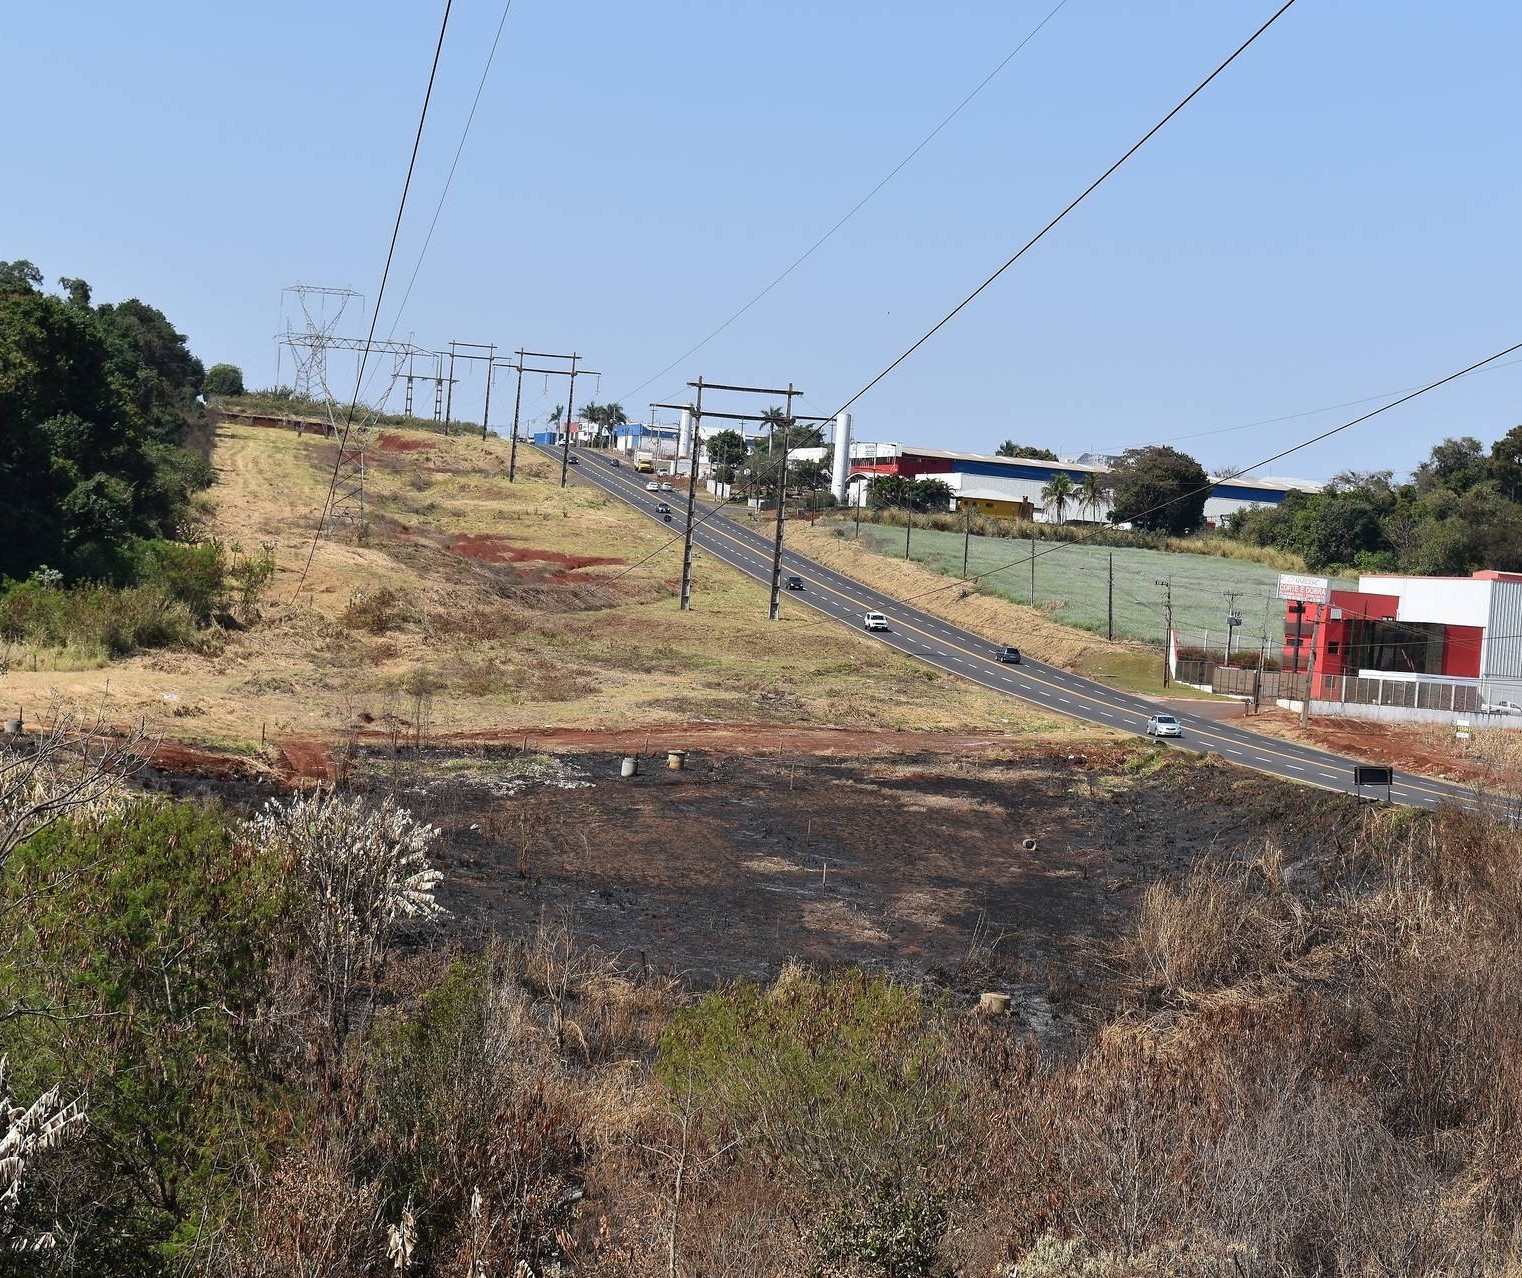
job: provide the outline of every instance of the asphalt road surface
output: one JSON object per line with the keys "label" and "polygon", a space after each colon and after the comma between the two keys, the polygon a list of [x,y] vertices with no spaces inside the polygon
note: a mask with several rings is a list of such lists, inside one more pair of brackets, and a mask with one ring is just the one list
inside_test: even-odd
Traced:
{"label": "asphalt road surface", "polygon": [[[1288,780],[1340,792],[1353,792],[1353,760],[1329,752],[1267,736],[1230,724],[1195,718],[1059,668],[1026,658],[1017,666],[995,661],[993,642],[912,607],[784,548],[781,574],[803,577],[804,591],[783,591],[782,607],[808,607],[848,627],[861,630],[865,612],[885,613],[891,629],[872,633],[874,639],[937,668],[1040,707],[1087,722],[1142,735],[1149,717],[1165,707],[1184,723],[1184,735],[1167,744],[1221,756],[1228,761]],[[772,539],[745,520],[735,520],[700,503],[695,512],[694,546],[770,586]],[[687,499],[683,477],[671,477],[677,492],[648,492],[644,486],[651,476],[638,474],[627,464],[613,468],[602,453],[577,449],[578,463],[570,472],[572,479],[595,485],[664,525],[655,508],[662,500],[672,507],[671,532],[679,541],[684,526]],[[1395,802],[1431,809],[1448,802],[1474,807],[1481,799],[1472,788],[1397,772],[1391,796]],[[1384,798],[1384,788],[1365,788],[1367,798]],[[541,450],[559,463],[559,448]]]}

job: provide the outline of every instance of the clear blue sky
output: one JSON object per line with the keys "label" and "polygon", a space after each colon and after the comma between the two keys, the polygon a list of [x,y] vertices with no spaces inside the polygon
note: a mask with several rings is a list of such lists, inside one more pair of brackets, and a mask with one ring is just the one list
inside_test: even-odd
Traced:
{"label": "clear blue sky", "polygon": [[[1056,0],[612,4],[517,0],[437,233],[397,332],[430,347],[452,339],[581,351],[635,418],[690,377],[803,386],[809,412],[833,411],[1102,170],[1275,7],[1270,0],[1071,0],[975,102],[817,255],[712,344],[637,396],[627,394],[736,310],[864,194],[1042,18]],[[1352,408],[1229,433],[1200,434],[1416,385],[1522,338],[1517,83],[1522,7],[1509,1],[1301,0],[1276,27],[1083,207],[857,408],[857,437],[991,451],[1006,435],[1066,453],[1176,439],[1209,466],[1245,464],[1357,412]],[[11,6],[1,98],[12,144],[0,198],[0,254],[91,281],[99,301],[136,295],[163,308],[206,362],[238,362],[253,386],[273,382],[282,287],[295,282],[355,288],[373,301],[442,4],[272,0],[261,5],[83,3]],[[1348,467],[1408,469],[1447,433],[1493,439],[1522,420],[1522,364],[1476,376],[1269,469],[1317,477]],[[501,9],[500,0],[457,0],[381,332],[389,329],[457,143]],[[477,412],[480,375],[457,390],[457,410]],[[536,380],[525,393],[534,414],[556,401]],[[352,384],[352,365],[334,363],[334,388]]]}

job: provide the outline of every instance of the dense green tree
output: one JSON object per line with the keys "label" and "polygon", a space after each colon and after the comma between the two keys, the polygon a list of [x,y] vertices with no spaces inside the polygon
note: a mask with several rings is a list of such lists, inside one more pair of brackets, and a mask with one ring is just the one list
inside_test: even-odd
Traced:
{"label": "dense green tree", "polygon": [[211,367],[206,374],[203,392],[208,396],[241,396],[245,394],[243,375],[239,366],[226,363],[219,363]]}
{"label": "dense green tree", "polygon": [[949,510],[953,493],[949,484],[942,480],[931,477],[922,477],[911,482],[908,491],[908,503],[911,509],[923,513]]}
{"label": "dense green tree", "polygon": [[705,444],[710,460],[717,467],[734,467],[743,464],[747,454],[747,445],[741,433],[733,429],[727,429],[707,436]]}
{"label": "dense green tree", "polygon": [[1517,501],[1522,498],[1522,424],[1514,427],[1492,445],[1489,461],[1489,473],[1501,492],[1508,500]]}
{"label": "dense green tree", "polygon": [[1473,436],[1447,438],[1433,448],[1428,458],[1414,472],[1413,478],[1417,491],[1424,494],[1444,487],[1460,493],[1485,479],[1489,468],[1487,455],[1481,442]]}
{"label": "dense green tree", "polygon": [[1001,443],[996,451],[996,456],[1012,458],[1022,458],[1055,462],[1060,460],[1056,453],[1051,450],[1017,443],[1012,440],[1007,439]]}
{"label": "dense green tree", "polygon": [[92,308],[83,281],[67,280],[69,300],[40,291],[41,273],[28,262],[0,264],[0,485],[7,497],[0,505],[0,577],[23,578],[44,563],[74,576],[119,577],[128,570],[134,538],[173,535],[192,490],[211,478],[204,454],[186,446],[204,439],[204,411],[198,401],[204,375],[202,367],[161,312],[136,300]]}
{"label": "dense green tree", "polygon": [[1126,451],[1110,473],[1114,505],[1111,515],[1113,522],[1128,522],[1141,529],[1178,535],[1188,534],[1200,526],[1210,487],[1208,476],[1195,459],[1168,446],[1156,445]]}

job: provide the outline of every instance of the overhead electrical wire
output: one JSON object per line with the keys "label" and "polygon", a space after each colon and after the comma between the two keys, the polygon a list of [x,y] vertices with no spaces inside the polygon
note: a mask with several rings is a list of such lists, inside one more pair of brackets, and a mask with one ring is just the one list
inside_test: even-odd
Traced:
{"label": "overhead electrical wire", "polygon": [[[1168,444],[1244,430],[1303,418],[1392,397],[1416,388],[1409,387],[1324,406],[1314,409],[1222,427],[1149,441],[1155,444]],[[1490,372],[1502,368],[1514,366],[1522,361],[1512,360],[1476,371]]]}
{"label": "overhead electrical wire", "polygon": [[1223,61],[1100,175],[996,270],[978,285],[901,354],[840,406],[831,417],[847,410],[913,355],[958,314],[976,299],[1092,194],[1277,22],[1297,1],[1286,1]]}
{"label": "overhead electrical wire", "polygon": [[413,177],[449,20],[453,0],[446,0],[425,93],[417,124],[406,174],[396,213],[385,262],[366,340],[357,368],[354,392],[346,413],[336,458],[317,526],[293,596],[298,597],[307,577],[328,516],[364,380],[364,371],[377,325]]}
{"label": "overhead electrical wire", "polygon": [[869,191],[854,206],[779,274],[712,331],[665,367],[619,398],[620,402],[637,394],[703,348],[760,302],[837,233],[964,110],[1065,6],[1069,0],[1060,0],[1025,36],[984,79]]}
{"label": "overhead electrical wire", "polygon": [[386,340],[392,341],[426,256],[454,178],[497,52],[505,25],[514,0],[506,0],[452,162],[406,288],[393,318]]}
{"label": "overhead electrical wire", "polygon": [[[1228,56],[1137,141],[997,269],[958,303],[898,357],[828,416],[834,418],[848,409],[908,359],[1058,225],[1159,132],[1287,12],[1297,0],[1284,0],[1283,4]],[[642,385],[647,385],[674,367],[678,360]],[[1053,10],[1042,25],[1057,11]]]}
{"label": "overhead electrical wire", "polygon": [[[1242,469],[1238,474],[1243,475],[1283,459],[1463,377],[1497,361],[1522,350],[1522,342],[1518,342],[1460,369],[1426,384],[1382,406],[1281,450]],[[1072,545],[1082,544],[1105,530],[1095,529],[1063,542],[1055,542],[1041,551],[1023,556],[999,567],[910,596],[900,602],[907,603],[952,589],[963,587],[999,572],[1025,565]],[[1215,485],[1208,483],[1177,495],[1166,501],[1130,514],[1131,521],[1157,512],[1210,491]]]}

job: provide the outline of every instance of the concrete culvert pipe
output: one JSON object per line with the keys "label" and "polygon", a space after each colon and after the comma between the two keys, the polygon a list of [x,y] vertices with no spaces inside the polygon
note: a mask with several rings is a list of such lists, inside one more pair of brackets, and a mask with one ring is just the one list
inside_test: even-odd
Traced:
{"label": "concrete culvert pipe", "polygon": [[622,759],[620,776],[624,778],[630,778],[638,775],[638,759],[633,756],[627,756]]}
{"label": "concrete culvert pipe", "polygon": [[1028,852],[1034,852],[1037,848],[1037,842],[1035,838],[1028,837],[1023,840],[1022,845],[1023,849]]}

